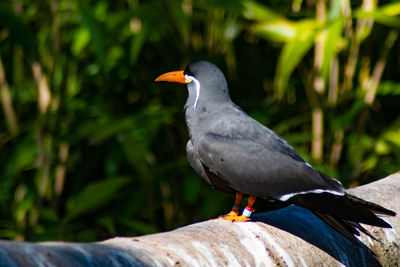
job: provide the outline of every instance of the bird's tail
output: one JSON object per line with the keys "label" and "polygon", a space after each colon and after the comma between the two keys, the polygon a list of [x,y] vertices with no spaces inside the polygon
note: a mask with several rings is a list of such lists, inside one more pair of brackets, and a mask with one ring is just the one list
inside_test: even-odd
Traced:
{"label": "bird's tail", "polygon": [[391,225],[376,215],[385,216],[395,216],[396,213],[379,205],[364,200],[349,194],[345,194],[344,196],[339,196],[327,193],[322,193],[320,194],[311,194],[299,195],[291,198],[291,203],[307,208],[313,211],[319,218],[353,242],[359,246],[359,243],[356,237],[360,235],[360,231],[374,239],[375,239],[360,223],[386,228],[391,228]]}

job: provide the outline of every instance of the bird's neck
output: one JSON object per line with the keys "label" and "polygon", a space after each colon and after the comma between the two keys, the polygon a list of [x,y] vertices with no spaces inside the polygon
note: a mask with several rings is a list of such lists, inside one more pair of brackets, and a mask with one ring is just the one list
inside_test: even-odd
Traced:
{"label": "bird's neck", "polygon": [[190,99],[188,99],[187,103],[185,106],[185,115],[186,123],[188,130],[190,138],[193,142],[196,138],[194,134],[195,133],[199,133],[202,129],[201,125],[204,120],[206,117],[207,111],[207,107],[204,107],[204,105],[200,104],[195,108],[191,105]]}
{"label": "bird's neck", "polygon": [[221,103],[203,102],[199,102],[195,109],[189,104],[191,103],[185,105],[185,114],[186,122],[189,133],[190,138],[193,143],[197,143],[197,138],[199,138],[204,134],[209,132],[218,122],[224,114],[224,110],[230,106],[231,100]]}

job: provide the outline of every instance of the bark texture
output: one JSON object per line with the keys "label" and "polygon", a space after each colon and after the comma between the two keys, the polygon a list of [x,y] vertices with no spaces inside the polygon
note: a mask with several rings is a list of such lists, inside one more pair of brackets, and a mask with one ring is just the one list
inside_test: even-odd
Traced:
{"label": "bark texture", "polygon": [[[168,232],[138,237],[118,237],[97,243],[68,243],[62,242],[24,243],[0,241],[0,266],[172,266],[176,265],[181,266],[344,266],[399,266],[400,258],[400,216],[383,218],[392,225],[394,229],[386,229],[365,226],[379,241],[374,240],[364,235],[359,238],[365,244],[362,248],[356,246],[329,227],[307,210],[296,206],[290,206],[285,208],[268,212],[254,214],[252,222],[236,223],[215,219],[190,225]],[[363,186],[348,190],[352,194],[400,213],[400,173],[396,173],[379,181]]]}

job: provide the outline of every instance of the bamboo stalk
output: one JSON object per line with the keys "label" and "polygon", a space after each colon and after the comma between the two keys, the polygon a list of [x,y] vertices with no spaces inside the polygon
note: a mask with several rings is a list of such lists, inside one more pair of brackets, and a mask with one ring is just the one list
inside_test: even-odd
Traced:
{"label": "bamboo stalk", "polygon": [[[325,88],[324,79],[321,73],[321,69],[323,62],[323,56],[326,37],[326,32],[322,31],[317,35],[315,43],[314,56],[314,77],[313,86],[315,91],[320,94],[324,94]],[[317,0],[316,3],[316,18],[319,23],[325,22],[326,18],[326,11],[325,0]]]}
{"label": "bamboo stalk", "polygon": [[36,61],[32,63],[32,68],[34,76],[35,79],[38,87],[38,103],[41,114],[44,114],[47,110],[50,104],[51,100],[51,93],[48,84],[46,76],[43,74],[41,66],[38,62],[36,62]]}
{"label": "bamboo stalk", "polygon": [[60,143],[59,154],[59,163],[57,167],[56,168],[55,175],[54,190],[54,194],[58,197],[60,196],[63,190],[64,185],[65,181],[66,169],[66,162],[68,158],[69,150],[69,144],[65,142]]}
{"label": "bamboo stalk", "polygon": [[8,85],[5,74],[4,68],[1,57],[0,58],[0,93],[1,101],[8,129],[11,135],[14,136],[18,134],[18,124],[16,114],[13,106],[11,97]]}
{"label": "bamboo stalk", "polygon": [[[348,59],[347,63],[345,66],[343,87],[344,91],[352,89],[353,85],[353,81],[355,73],[358,56],[359,52],[360,44],[363,38],[365,38],[365,32],[370,31],[373,25],[373,19],[358,19],[356,29],[352,35],[351,42]],[[376,7],[376,3],[374,3],[374,0],[364,0],[361,7],[363,11],[367,11],[366,12],[374,10]]]}
{"label": "bamboo stalk", "polygon": [[378,86],[382,76],[386,63],[389,50],[391,49],[399,35],[398,31],[394,30],[392,30],[388,35],[385,41],[385,45],[382,49],[381,54],[378,60],[375,65],[374,69],[368,83],[368,88],[366,88],[367,92],[366,92],[364,100],[367,104],[371,105],[374,101],[376,96]]}
{"label": "bamboo stalk", "polygon": [[[317,160],[321,160],[323,156],[323,145],[324,141],[323,136],[324,129],[323,128],[323,112],[320,106],[320,103],[318,102],[316,107],[313,108],[312,117],[312,134],[311,153],[313,158]],[[322,32],[317,35],[315,44],[314,57],[314,67],[313,74],[314,72],[313,84],[313,88],[317,95],[322,95],[325,90],[325,84],[324,79],[321,72],[321,68],[323,63],[323,56],[326,37],[326,32]],[[323,23],[326,19],[326,5],[325,0],[317,0],[316,3],[316,18],[318,22]]]}
{"label": "bamboo stalk", "polygon": [[330,79],[328,97],[328,102],[329,106],[334,107],[335,105],[336,107],[339,88],[338,89],[339,79],[339,62],[337,57],[335,57],[332,62],[331,64]]}
{"label": "bamboo stalk", "polygon": [[312,123],[313,127],[312,132],[312,154],[313,158],[317,160],[321,160],[323,155],[323,145],[324,141],[323,136],[324,136],[323,117],[323,112],[321,108],[315,108],[312,113]]}
{"label": "bamboo stalk", "polygon": [[337,165],[340,159],[343,147],[344,130],[342,129],[335,131],[334,138],[334,143],[333,143],[331,152],[330,157],[330,165],[333,166]]}

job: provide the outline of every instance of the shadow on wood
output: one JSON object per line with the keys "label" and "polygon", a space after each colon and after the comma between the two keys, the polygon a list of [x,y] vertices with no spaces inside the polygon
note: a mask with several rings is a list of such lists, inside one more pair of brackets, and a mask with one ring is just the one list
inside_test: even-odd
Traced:
{"label": "shadow on wood", "polygon": [[322,250],[346,266],[366,266],[368,261],[369,266],[379,266],[379,263],[375,257],[373,252],[366,246],[360,247],[355,246],[353,243],[326,224],[311,212],[304,208],[296,206],[290,206],[278,210],[256,214],[251,218],[255,221],[259,221],[263,222],[297,236]]}

